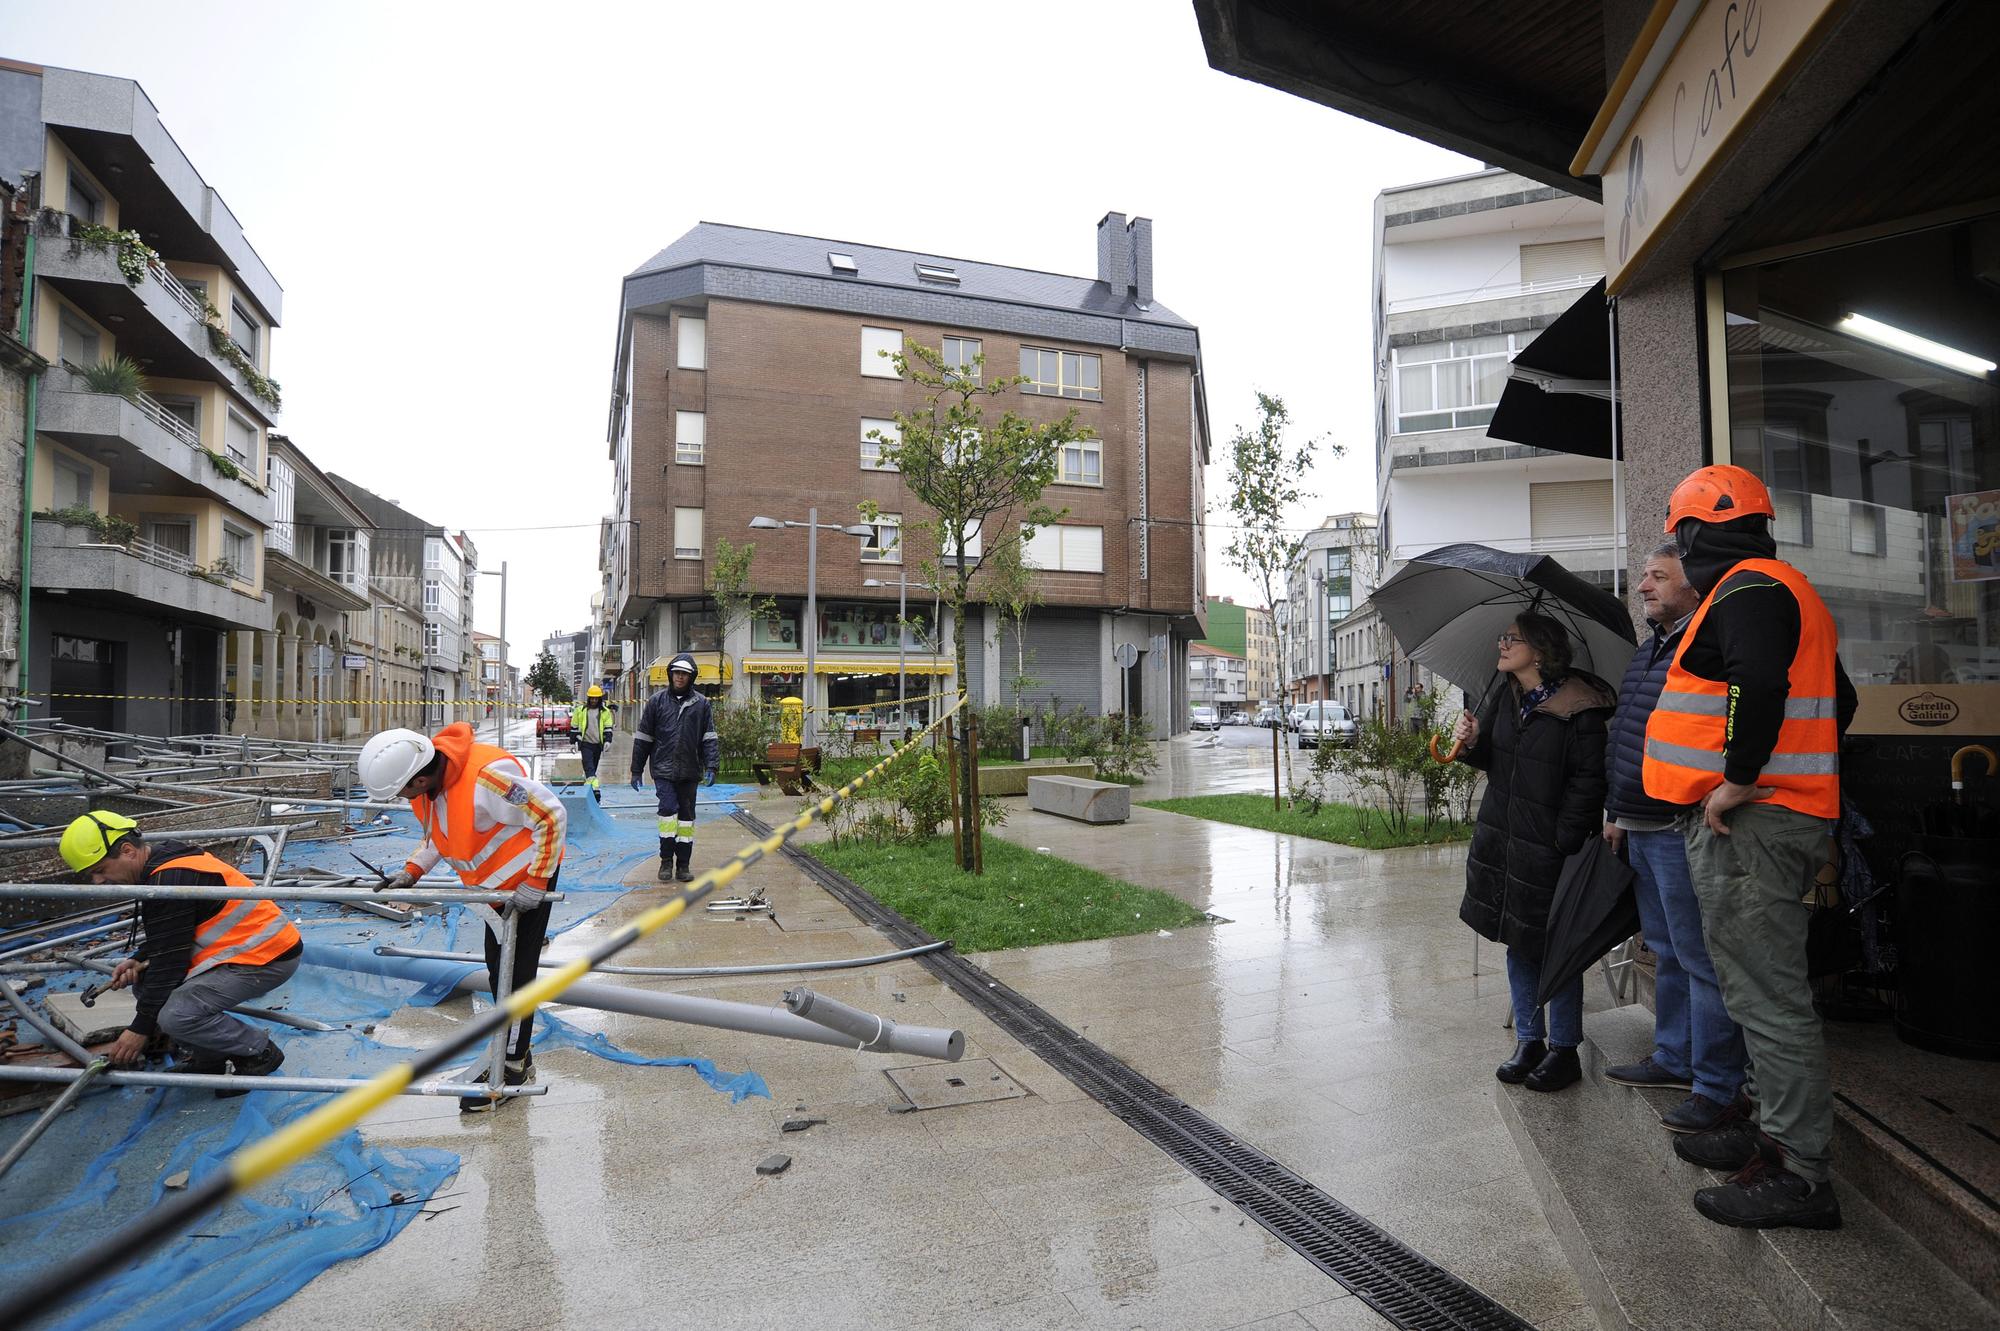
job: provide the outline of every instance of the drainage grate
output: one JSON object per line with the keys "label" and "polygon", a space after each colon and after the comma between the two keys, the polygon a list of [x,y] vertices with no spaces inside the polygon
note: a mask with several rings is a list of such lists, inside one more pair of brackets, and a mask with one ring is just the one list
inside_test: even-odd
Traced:
{"label": "drainage grate", "polygon": [[[1532,1331],[1531,1324],[1346,1207],[1320,1189],[1142,1076],[1022,995],[952,952],[929,953],[916,959],[967,1002],[1247,1215],[1398,1327],[1414,1331]],[[855,914],[903,948],[935,940],[849,880],[788,844],[783,851],[810,877]],[[770,836],[770,827],[740,811],[734,817],[758,836]]]}

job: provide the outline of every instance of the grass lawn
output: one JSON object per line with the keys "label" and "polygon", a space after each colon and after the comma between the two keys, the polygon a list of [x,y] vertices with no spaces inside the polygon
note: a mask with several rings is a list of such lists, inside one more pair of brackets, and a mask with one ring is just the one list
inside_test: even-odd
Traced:
{"label": "grass lawn", "polygon": [[1340,803],[1326,803],[1316,815],[1288,808],[1274,811],[1268,795],[1240,793],[1146,801],[1144,806],[1222,822],[1372,849],[1451,842],[1470,838],[1470,824],[1444,820],[1424,829],[1419,816],[1413,816],[1406,832],[1394,832],[1383,814]]}
{"label": "grass lawn", "polygon": [[985,840],[983,876],[962,873],[953,863],[951,839],[947,834],[919,845],[813,844],[803,848],[930,933],[953,942],[961,953],[1085,940],[1191,926],[1207,920],[1200,911],[1168,893],[1127,883],[1051,855],[1032,851],[990,835]]}

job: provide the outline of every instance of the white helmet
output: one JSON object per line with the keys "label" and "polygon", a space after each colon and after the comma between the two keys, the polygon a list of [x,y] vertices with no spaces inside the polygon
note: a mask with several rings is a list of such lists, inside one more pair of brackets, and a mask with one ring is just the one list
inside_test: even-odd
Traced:
{"label": "white helmet", "polygon": [[404,786],[430,763],[436,748],[430,738],[416,731],[399,728],[384,731],[370,738],[363,747],[357,763],[358,776],[373,800],[386,801],[398,798]]}

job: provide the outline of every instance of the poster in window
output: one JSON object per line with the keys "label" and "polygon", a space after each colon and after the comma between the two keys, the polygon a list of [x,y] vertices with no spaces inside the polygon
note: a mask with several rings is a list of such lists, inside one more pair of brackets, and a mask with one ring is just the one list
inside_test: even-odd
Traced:
{"label": "poster in window", "polygon": [[1955,582],[2000,580],[2000,489],[1948,495],[1946,506],[1950,535],[1952,578]]}

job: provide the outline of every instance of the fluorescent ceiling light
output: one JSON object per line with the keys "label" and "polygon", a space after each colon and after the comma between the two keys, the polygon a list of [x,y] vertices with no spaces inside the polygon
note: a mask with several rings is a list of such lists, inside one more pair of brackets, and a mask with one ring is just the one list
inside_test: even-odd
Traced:
{"label": "fluorescent ceiling light", "polygon": [[1895,326],[1855,313],[1848,313],[1837,327],[1842,331],[1889,348],[1971,375],[1985,375],[1999,368],[1995,362],[1929,339]]}

